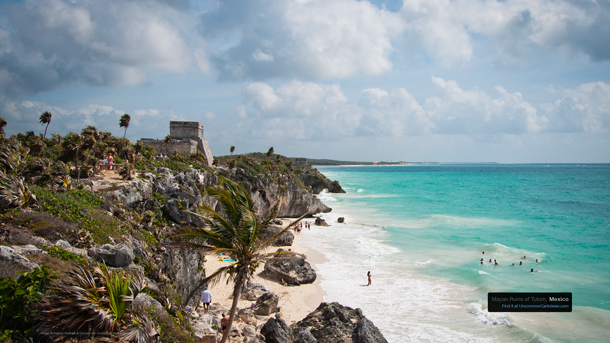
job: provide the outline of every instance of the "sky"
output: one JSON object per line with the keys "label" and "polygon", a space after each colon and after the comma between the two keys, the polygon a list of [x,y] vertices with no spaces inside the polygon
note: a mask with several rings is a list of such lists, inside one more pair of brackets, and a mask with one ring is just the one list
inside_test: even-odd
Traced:
{"label": "sky", "polygon": [[[275,152],[287,156],[359,161],[548,163],[610,163],[610,0],[249,0],[199,1],[179,0],[26,0],[0,2],[0,116],[9,122],[5,129],[8,135],[26,131],[45,132],[38,118],[45,110],[53,113],[49,133],[79,132],[89,124],[135,142],[141,138],[164,138],[169,132],[169,121],[198,121],[204,124],[204,134],[214,155],[227,155],[232,145],[236,153],[265,152],[273,145]],[[132,117],[126,133],[119,125],[119,119],[125,112]]]}

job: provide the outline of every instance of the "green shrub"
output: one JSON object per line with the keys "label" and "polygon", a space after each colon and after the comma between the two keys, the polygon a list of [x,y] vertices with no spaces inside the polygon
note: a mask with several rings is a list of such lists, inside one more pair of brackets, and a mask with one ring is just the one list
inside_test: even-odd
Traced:
{"label": "green shrub", "polygon": [[66,250],[59,247],[54,246],[52,247],[42,247],[42,249],[46,251],[50,256],[58,258],[64,261],[82,261],[86,259],[82,256],[78,254],[72,253]]}
{"label": "green shrub", "polygon": [[0,279],[0,309],[2,316],[0,323],[0,341],[11,339],[15,341],[20,341],[26,336],[32,335],[29,331],[33,326],[33,318],[38,312],[36,305],[40,302],[42,295],[46,293],[50,284],[53,279],[57,279],[57,275],[51,271],[48,267],[42,266],[29,273],[25,272],[16,280],[9,278],[4,278]]}
{"label": "green shrub", "polygon": [[32,190],[39,200],[39,204],[43,211],[56,216],[66,221],[75,223],[92,233],[93,241],[99,244],[111,243],[109,236],[115,239],[121,240],[121,234],[129,233],[129,231],[117,218],[108,215],[100,208],[104,203],[103,199],[88,191],[84,190],[68,190],[64,192],[53,192],[49,189],[37,186],[32,186]]}

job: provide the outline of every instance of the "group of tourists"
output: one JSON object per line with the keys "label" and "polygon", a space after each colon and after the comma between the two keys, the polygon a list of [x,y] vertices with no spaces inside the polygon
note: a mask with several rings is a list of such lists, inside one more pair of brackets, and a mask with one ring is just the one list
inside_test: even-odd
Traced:
{"label": "group of tourists", "polygon": [[304,227],[310,230],[310,224],[307,222],[303,223],[300,223],[294,226],[293,231],[294,229],[295,234],[300,234],[301,231]]}
{"label": "group of tourists", "polygon": [[[481,266],[485,265],[484,264],[484,257],[483,259],[481,256],[480,261]],[[499,265],[499,263],[495,260],[497,259],[493,259],[493,264],[495,265]],[[530,272],[540,272],[537,270],[533,270],[535,269],[531,268]],[[520,259],[524,260],[528,258],[525,255]],[[519,261],[519,265],[521,266],[523,265],[523,261]],[[535,263],[540,263],[538,259],[537,260],[536,258]],[[491,263],[492,263],[492,259],[490,258],[488,262]],[[515,266],[515,264],[513,261],[512,266]],[[482,254],[484,255],[485,253],[483,250]]]}

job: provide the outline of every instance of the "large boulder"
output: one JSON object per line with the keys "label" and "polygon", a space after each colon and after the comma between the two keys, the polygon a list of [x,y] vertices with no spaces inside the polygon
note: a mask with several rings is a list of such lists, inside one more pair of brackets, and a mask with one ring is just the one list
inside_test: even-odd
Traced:
{"label": "large boulder", "polygon": [[298,333],[298,343],[317,343],[318,341],[311,333],[308,329],[306,329]]}
{"label": "large boulder", "polygon": [[278,296],[269,292],[262,295],[256,302],[253,309],[255,314],[260,315],[269,315],[277,311],[277,307],[279,300]]}
{"label": "large boulder", "polygon": [[265,286],[258,284],[254,283],[250,283],[252,284],[245,285],[241,293],[240,298],[243,300],[255,301],[261,296],[264,294],[269,292],[269,291]]}
{"label": "large boulder", "polygon": [[308,330],[315,339],[320,342],[331,343],[388,343],[376,326],[363,315],[361,309],[355,309],[336,303],[321,303],[316,310],[312,312],[299,322],[291,325],[294,340],[298,339],[301,332]]}
{"label": "large boulder", "polygon": [[153,190],[152,175],[148,178],[137,178],[129,182],[127,186],[114,191],[114,197],[118,200],[123,202],[127,206],[133,206],[144,201],[152,199],[153,194]]}
{"label": "large boulder", "polygon": [[315,220],[315,225],[320,226],[328,226],[328,225],[325,220],[319,217],[318,216]]}
{"label": "large boulder", "polygon": [[261,333],[265,338],[266,343],[292,343],[292,332],[290,328],[282,318],[277,313],[275,318],[271,318],[265,323],[261,329]]}
{"label": "large boulder", "polygon": [[315,271],[305,259],[301,257],[297,257],[295,258],[278,258],[267,260],[264,269],[265,276],[278,281],[282,279],[289,284],[296,285],[305,284],[314,282],[317,276]]}
{"label": "large boulder", "polygon": [[88,254],[93,258],[99,262],[102,262],[112,267],[124,267],[128,265],[132,262],[134,258],[134,254],[132,245],[126,242],[122,242],[114,246],[107,244],[100,247],[96,247],[89,249]]}
{"label": "large boulder", "polygon": [[186,210],[193,211],[195,210],[188,207],[193,204],[191,202],[190,205],[188,200],[181,200],[172,198],[166,202],[165,206],[171,218],[176,222],[180,224],[190,224],[194,225],[198,227],[204,227],[205,224],[201,217],[191,214],[184,212]]}
{"label": "large boulder", "polygon": [[20,271],[31,272],[40,265],[30,262],[28,259],[22,256],[14,249],[10,247],[0,245],[0,278],[10,277],[16,279],[21,275],[16,271]]}
{"label": "large boulder", "polygon": [[[289,230],[288,229],[271,242],[271,246],[292,246],[294,239],[294,234]],[[271,226],[266,230],[265,235],[265,240],[270,238],[282,230],[282,228],[275,226]]]}
{"label": "large boulder", "polygon": [[243,308],[245,309],[240,309],[237,314],[238,317],[244,322],[251,325],[256,325],[256,319],[254,316],[253,310],[249,308]]}

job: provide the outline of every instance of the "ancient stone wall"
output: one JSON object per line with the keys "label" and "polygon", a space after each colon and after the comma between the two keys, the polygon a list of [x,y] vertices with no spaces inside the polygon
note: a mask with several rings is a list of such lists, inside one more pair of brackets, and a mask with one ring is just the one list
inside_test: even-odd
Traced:
{"label": "ancient stone wall", "polygon": [[175,121],[170,121],[170,134],[173,139],[203,139],[204,128],[202,123],[197,122]]}
{"label": "ancient stone wall", "polygon": [[186,154],[192,154],[198,151],[204,154],[207,163],[210,167],[213,162],[213,157],[207,141],[203,137],[204,128],[202,124],[198,122],[170,121],[170,134],[172,138],[172,142],[167,144],[164,140],[154,139],[142,139],[137,142],[145,145],[154,147],[156,155],[157,154],[167,155],[175,151]]}

